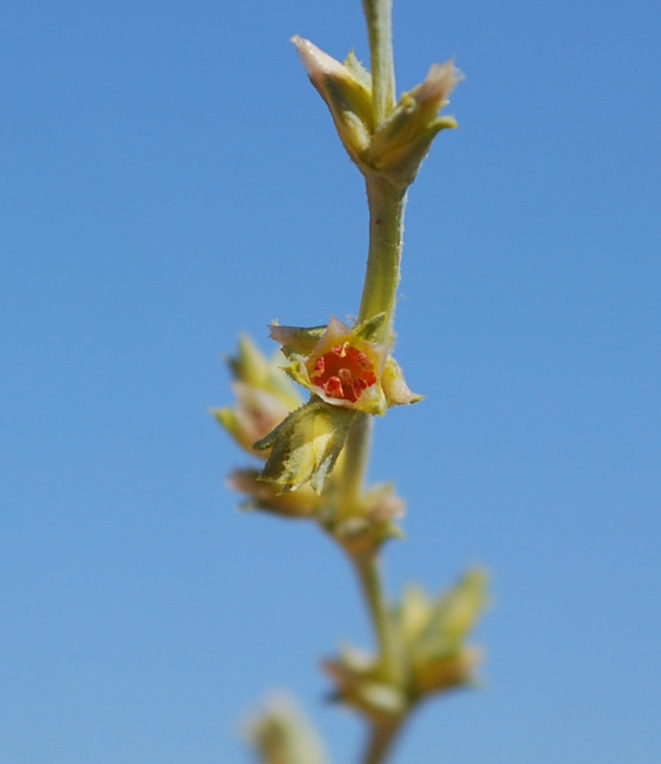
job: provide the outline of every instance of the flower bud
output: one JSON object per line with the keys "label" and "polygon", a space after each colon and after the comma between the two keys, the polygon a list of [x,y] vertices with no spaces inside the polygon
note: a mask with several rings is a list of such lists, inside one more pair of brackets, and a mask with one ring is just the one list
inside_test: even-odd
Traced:
{"label": "flower bud", "polygon": [[465,640],[485,606],[486,596],[486,576],[480,571],[471,571],[452,589],[434,602],[430,601],[422,591],[416,588],[407,590],[395,614],[402,640],[409,657],[411,672],[412,692],[417,696],[438,692],[472,683],[475,669],[482,657],[479,651],[464,644]]}
{"label": "flower bud", "polygon": [[434,138],[441,129],[457,127],[454,117],[439,117],[438,113],[448,102],[448,97],[463,76],[451,60],[444,64],[432,66],[424,82],[403,95],[393,111],[374,133],[366,159],[374,171],[384,174],[397,184],[406,186],[413,182],[422,161],[428,152]]}
{"label": "flower bud", "polygon": [[332,697],[336,701],[344,703],[354,708],[376,722],[389,722],[404,715],[409,704],[408,698],[404,689],[383,680],[379,663],[371,656],[353,648],[344,648],[337,659],[322,661],[322,669],[335,683],[335,691]]}
{"label": "flower bud", "polygon": [[286,696],[280,696],[269,701],[264,712],[250,721],[248,725],[248,735],[261,764],[328,764],[328,757],[316,732],[295,704]]}
{"label": "flower bud", "polygon": [[351,516],[328,529],[353,558],[372,556],[388,539],[403,538],[403,531],[397,523],[404,515],[406,506],[404,500],[397,496],[391,484],[376,485],[361,498]]}
{"label": "flower bud", "polygon": [[309,41],[296,36],[292,39],[311,82],[327,104],[341,140],[350,157],[364,174],[376,174],[389,179],[394,185],[406,188],[413,180],[436,135],[441,129],[457,127],[455,119],[449,116],[439,117],[438,112],[447,105],[449,96],[462,76],[452,61],[432,66],[424,82],[402,95],[400,101],[380,125],[374,123],[372,78],[351,52],[342,64]]}
{"label": "flower bud", "polygon": [[469,686],[475,683],[474,674],[482,659],[482,652],[475,648],[465,648],[461,647],[453,654],[442,655],[431,657],[423,663],[413,665],[413,675],[416,691],[420,695],[426,695],[438,693],[461,687]]}
{"label": "flower bud", "polygon": [[487,581],[485,573],[479,570],[468,571],[452,589],[444,594],[434,606],[427,626],[419,641],[419,650],[431,652],[450,651],[460,644],[472,629],[486,606],[486,589]]}
{"label": "flower bud", "polygon": [[246,335],[240,338],[238,356],[227,361],[234,378],[232,387],[237,400],[235,408],[225,408],[215,409],[211,412],[242,448],[254,455],[265,458],[267,454],[253,450],[253,443],[263,438],[270,432],[294,409],[301,405],[302,401],[296,390],[280,369],[282,358],[277,358],[270,363]]}
{"label": "flower bud", "polygon": [[422,589],[417,586],[410,586],[405,591],[402,597],[402,601],[397,613],[397,619],[399,623],[402,637],[404,644],[412,646],[429,623],[433,608],[433,604]]}
{"label": "flower bud", "polygon": [[217,409],[212,412],[218,421],[230,434],[240,446],[253,455],[263,457],[265,454],[255,451],[252,446],[255,442],[263,438],[277,426],[289,414],[289,408],[273,395],[258,389],[253,388],[242,382],[236,382],[231,385],[237,400],[235,409],[225,408]]}
{"label": "flower bud", "polygon": [[373,129],[371,77],[362,67],[351,52],[344,65],[321,50],[308,40],[295,36],[292,40],[310,80],[328,106],[340,138],[351,159],[359,165],[361,161],[361,156],[367,150]]}
{"label": "flower bud", "polygon": [[259,479],[260,471],[253,469],[236,469],[229,475],[228,486],[234,490],[246,496],[247,500],[240,508],[245,509],[257,509],[288,518],[309,518],[315,515],[320,506],[319,498],[310,487],[305,486],[294,492],[281,493],[274,485]]}

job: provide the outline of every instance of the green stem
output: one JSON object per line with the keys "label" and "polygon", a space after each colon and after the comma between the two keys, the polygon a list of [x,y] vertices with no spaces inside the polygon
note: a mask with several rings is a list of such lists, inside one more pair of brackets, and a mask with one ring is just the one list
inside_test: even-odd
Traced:
{"label": "green stem", "polygon": [[[370,217],[370,239],[367,269],[359,316],[359,322],[371,318],[382,311],[387,314],[378,341],[392,341],[392,324],[396,291],[399,280],[399,264],[402,250],[403,218],[406,195],[402,188],[396,188],[384,178],[368,174],[365,179]],[[363,8],[367,23],[371,58],[372,84],[374,126],[377,130],[395,106],[395,81],[392,39],[392,0],[363,0]]]}
{"label": "green stem", "polygon": [[363,484],[369,459],[372,425],[372,416],[359,412],[357,414],[346,441],[344,457],[344,465],[341,483],[341,500],[339,509],[342,519],[351,515],[361,497]]}
{"label": "green stem", "polygon": [[378,645],[380,662],[385,679],[396,684],[399,673],[394,637],[388,608],[383,589],[378,561],[376,554],[363,557],[357,557],[353,560],[368,608]]}
{"label": "green stem", "polygon": [[403,718],[395,718],[390,724],[374,724],[371,729],[367,744],[361,763],[364,764],[381,764],[385,761],[402,726]]}
{"label": "green stem", "polygon": [[[406,193],[375,173],[365,176],[370,221],[368,260],[358,322],[365,321],[382,312],[387,316],[374,340],[380,342],[391,342],[393,337],[392,327],[396,292],[399,281],[399,267],[402,248],[403,220]],[[373,95],[375,123],[378,127],[393,107],[395,90],[391,30],[392,0],[362,0],[368,27],[372,65]],[[385,598],[376,554],[353,557],[353,559],[369,611],[379,649],[379,658],[386,680],[396,682],[398,674],[398,665],[390,618]],[[368,416],[360,414],[353,427],[347,447],[344,479],[347,483],[344,496],[359,497],[369,452],[371,429]]]}
{"label": "green stem", "polygon": [[386,312],[386,318],[375,340],[391,342],[393,338],[393,323],[396,293],[400,276],[400,262],[403,245],[403,226],[406,192],[392,185],[389,181],[375,175],[369,175],[365,178],[370,220],[369,225],[369,247],[367,267],[358,321],[364,321],[381,312]]}
{"label": "green stem", "polygon": [[394,62],[392,44],[392,0],[363,0],[363,8],[367,23],[370,47],[373,95],[373,114],[375,126],[379,126],[394,108],[395,102],[395,83]]}
{"label": "green stem", "polygon": [[[363,322],[384,311],[386,315],[374,341],[391,343],[394,337],[393,326],[396,291],[398,286],[403,237],[403,217],[407,193],[376,174],[367,174],[366,187],[369,211],[369,253],[358,321]],[[391,26],[392,0],[362,0],[368,28],[371,58],[374,126],[378,128],[395,106],[395,82]],[[398,683],[400,672],[394,633],[382,583],[377,553],[352,557],[369,612],[377,643],[383,679],[394,684]],[[360,496],[371,443],[371,417],[360,413],[353,425],[346,447],[341,505],[349,512]],[[382,764],[390,749],[403,719],[394,717],[392,723],[373,725],[363,759],[363,764]]]}

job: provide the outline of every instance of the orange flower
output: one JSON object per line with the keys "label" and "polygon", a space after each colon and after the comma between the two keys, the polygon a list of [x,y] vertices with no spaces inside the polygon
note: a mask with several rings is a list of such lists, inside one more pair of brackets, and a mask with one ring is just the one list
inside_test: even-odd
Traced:
{"label": "orange flower", "polygon": [[271,326],[271,337],[282,345],[283,352],[291,363],[284,369],[294,380],[331,405],[349,408],[366,413],[383,415],[390,405],[416,402],[422,398],[412,393],[406,385],[398,365],[389,355],[389,345],[371,342],[370,338],[384,319],[381,315],[352,329],[333,316],[326,327],[303,328],[276,326]]}

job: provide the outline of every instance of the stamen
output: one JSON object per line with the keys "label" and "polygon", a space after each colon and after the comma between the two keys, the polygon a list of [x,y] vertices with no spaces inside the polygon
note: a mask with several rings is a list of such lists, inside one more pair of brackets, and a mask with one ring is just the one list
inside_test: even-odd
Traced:
{"label": "stamen", "polygon": [[345,341],[332,348],[308,367],[312,384],[319,389],[323,391],[328,398],[341,399],[350,403],[355,403],[365,390],[376,384],[375,366],[366,353],[351,345],[349,341]]}
{"label": "stamen", "polygon": [[372,368],[372,364],[364,353],[359,352],[356,357],[357,362],[361,369],[366,370]]}
{"label": "stamen", "polygon": [[367,382],[361,378],[353,379],[352,386],[352,390],[356,398],[357,399],[362,393],[369,386]]}
{"label": "stamen", "polygon": [[344,397],[344,395],[341,382],[338,376],[333,376],[328,380],[324,386],[324,390],[329,397],[342,398]]}

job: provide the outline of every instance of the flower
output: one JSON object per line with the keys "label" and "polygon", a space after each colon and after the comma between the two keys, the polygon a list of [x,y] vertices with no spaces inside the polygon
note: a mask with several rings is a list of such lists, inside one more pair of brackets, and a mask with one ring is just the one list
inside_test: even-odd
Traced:
{"label": "flower", "polygon": [[390,348],[387,344],[372,342],[371,338],[384,320],[384,314],[380,314],[374,318],[352,329],[333,316],[326,327],[315,327],[308,329],[275,325],[271,326],[271,337],[282,345],[283,354],[291,361],[284,369],[292,378],[326,403],[374,415],[383,415],[388,407],[396,404],[413,403],[421,400],[421,396],[412,393],[405,382],[400,368],[389,354]]}
{"label": "flower", "polygon": [[339,136],[350,157],[364,175],[379,175],[403,190],[412,183],[436,135],[443,129],[458,126],[452,116],[439,116],[439,111],[447,105],[449,96],[463,76],[452,61],[432,65],[425,80],[403,95],[381,124],[374,123],[372,78],[351,52],[343,64],[307,40],[295,35],[292,40],[311,82],[328,106]]}
{"label": "flower", "polygon": [[310,401],[288,415],[270,434],[252,445],[258,451],[270,451],[259,479],[273,484],[281,491],[293,491],[308,483],[319,494],[322,490],[326,476],[330,474],[345,443],[357,414],[383,415],[390,405],[417,402],[422,398],[412,393],[405,382],[399,366],[389,355],[389,345],[371,341],[385,319],[385,313],[380,314],[352,328],[332,316],[328,325],[308,328],[271,325],[271,337],[282,345],[283,355],[290,361],[283,371],[311,392]]}

